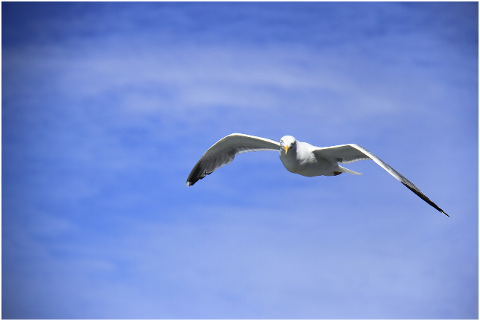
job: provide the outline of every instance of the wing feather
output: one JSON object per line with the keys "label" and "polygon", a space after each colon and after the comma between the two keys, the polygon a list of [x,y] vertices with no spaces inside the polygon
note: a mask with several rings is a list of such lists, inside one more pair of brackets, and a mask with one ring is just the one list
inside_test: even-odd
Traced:
{"label": "wing feather", "polygon": [[432,201],[416,186],[410,181],[379,158],[361,146],[354,144],[346,144],[323,148],[318,148],[313,151],[317,156],[325,159],[342,163],[351,163],[356,161],[370,159],[372,160],[394,177],[414,193],[430,205],[442,213],[448,216],[450,216],[445,212]]}
{"label": "wing feather", "polygon": [[277,142],[269,139],[244,134],[234,133],[222,138],[208,149],[194,167],[187,179],[187,186],[193,185],[199,180],[212,173],[219,168],[232,162],[237,154],[247,152],[270,150],[273,151],[278,151],[281,145]]}

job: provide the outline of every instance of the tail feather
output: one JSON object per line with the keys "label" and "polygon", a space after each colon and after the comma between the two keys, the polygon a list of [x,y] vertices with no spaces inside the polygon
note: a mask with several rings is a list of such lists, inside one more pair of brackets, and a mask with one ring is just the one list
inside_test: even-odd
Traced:
{"label": "tail feather", "polygon": [[362,173],[356,172],[346,168],[339,165],[339,168],[341,172],[343,172],[355,175],[362,175]]}

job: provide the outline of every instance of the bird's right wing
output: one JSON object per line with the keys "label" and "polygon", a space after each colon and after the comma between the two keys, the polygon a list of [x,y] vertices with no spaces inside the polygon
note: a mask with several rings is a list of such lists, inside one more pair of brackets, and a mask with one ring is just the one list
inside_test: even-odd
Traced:
{"label": "bird's right wing", "polygon": [[187,186],[193,185],[199,180],[210,174],[219,168],[232,162],[237,154],[246,152],[270,150],[275,151],[279,151],[280,145],[278,142],[268,139],[244,134],[234,133],[223,138],[210,147],[204,154],[194,167],[187,179]]}

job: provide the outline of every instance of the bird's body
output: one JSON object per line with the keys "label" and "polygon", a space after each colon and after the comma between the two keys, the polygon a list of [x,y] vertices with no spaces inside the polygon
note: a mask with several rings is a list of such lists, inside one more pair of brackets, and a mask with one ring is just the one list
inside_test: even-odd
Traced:
{"label": "bird's body", "polygon": [[289,171],[293,173],[308,177],[321,176],[335,176],[345,172],[353,174],[359,174],[343,167],[338,164],[338,160],[333,157],[324,157],[320,154],[314,153],[318,148],[308,143],[296,141],[292,136],[284,136],[281,141],[280,146],[290,146],[287,153],[284,148],[280,148],[279,156],[285,168]]}
{"label": "bird's body", "polygon": [[328,176],[334,175],[333,173],[337,166],[328,162],[327,160],[315,157],[313,153],[313,146],[307,143],[297,142],[297,144],[301,144],[303,148],[290,148],[287,154],[284,149],[280,148],[280,159],[287,170],[293,173],[308,177],[321,176],[323,175]]}
{"label": "bird's body", "polygon": [[210,174],[217,169],[232,162],[235,156],[240,153],[265,150],[279,151],[280,159],[287,170],[293,173],[308,177],[321,176],[334,176],[344,173],[359,175],[361,174],[343,167],[339,163],[348,163],[368,159],[372,160],[430,205],[439,211],[448,216],[445,212],[434,203],[410,181],[366,149],[355,144],[340,145],[322,148],[303,142],[298,141],[292,136],[283,136],[279,143],[269,139],[243,134],[231,134],[221,139],[207,150],[192,170],[187,180],[187,186],[193,185],[199,180]]}

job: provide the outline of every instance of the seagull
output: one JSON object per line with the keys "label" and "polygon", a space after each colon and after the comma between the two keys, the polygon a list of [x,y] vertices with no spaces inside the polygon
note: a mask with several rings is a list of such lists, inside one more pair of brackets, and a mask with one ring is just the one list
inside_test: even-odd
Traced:
{"label": "seagull", "polygon": [[297,141],[293,136],[287,135],[282,137],[279,143],[270,139],[238,133],[233,133],[221,139],[209,148],[195,165],[187,179],[187,187],[193,185],[199,180],[212,173],[219,168],[232,162],[237,154],[256,151],[279,151],[280,159],[287,170],[293,173],[308,177],[321,176],[335,176],[345,173],[357,175],[362,174],[341,166],[339,163],[346,164],[362,160],[372,160],[428,204],[447,216],[450,216],[426,196],[422,191],[406,178],[376,156],[361,146],[354,144],[348,144],[325,147],[317,147],[305,142]]}

